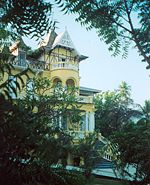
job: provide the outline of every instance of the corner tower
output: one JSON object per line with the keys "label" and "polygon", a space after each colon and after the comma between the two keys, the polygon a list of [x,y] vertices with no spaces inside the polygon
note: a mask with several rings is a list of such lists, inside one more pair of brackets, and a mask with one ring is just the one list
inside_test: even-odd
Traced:
{"label": "corner tower", "polygon": [[40,47],[44,52],[43,51],[44,54],[39,59],[45,61],[46,67],[48,69],[46,74],[45,72],[44,74],[51,79],[53,84],[60,83],[64,86],[72,86],[79,87],[79,79],[80,81],[79,74],[79,65],[80,61],[81,61],[87,58],[88,57],[79,54],[74,45],[67,30],[60,34],[57,34],[53,31],[50,32],[40,45]]}

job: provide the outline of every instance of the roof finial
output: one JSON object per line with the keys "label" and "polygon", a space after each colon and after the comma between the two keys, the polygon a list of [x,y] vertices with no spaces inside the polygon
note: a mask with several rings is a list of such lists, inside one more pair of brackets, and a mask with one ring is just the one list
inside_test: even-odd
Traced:
{"label": "roof finial", "polygon": [[67,31],[67,26],[65,26],[65,31]]}

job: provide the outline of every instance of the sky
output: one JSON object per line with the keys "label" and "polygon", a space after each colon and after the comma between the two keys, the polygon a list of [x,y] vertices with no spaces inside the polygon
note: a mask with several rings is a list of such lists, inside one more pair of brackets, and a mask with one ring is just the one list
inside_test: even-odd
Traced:
{"label": "sky", "polygon": [[[80,54],[88,56],[88,59],[81,61],[80,66],[80,86],[83,86],[98,89],[102,91],[106,91],[108,90],[112,91],[118,88],[119,84],[123,81],[127,82],[127,84],[131,86],[131,96],[136,103],[143,105],[145,100],[150,99],[150,70],[146,70],[146,63],[141,62],[141,58],[135,48],[131,47],[127,58],[122,60],[121,56],[116,57],[112,57],[110,52],[108,51],[108,47],[105,43],[101,41],[97,35],[95,30],[89,31],[86,30],[85,27],[81,26],[80,23],[75,22],[75,16],[70,14],[71,15],[65,15],[57,9],[55,9],[53,15],[53,19],[56,19],[58,22],[56,32],[59,33],[64,32],[66,27],[72,40],[76,48]],[[32,47],[36,49],[36,44],[33,40],[32,42],[26,39],[25,41],[27,44],[32,43]]]}

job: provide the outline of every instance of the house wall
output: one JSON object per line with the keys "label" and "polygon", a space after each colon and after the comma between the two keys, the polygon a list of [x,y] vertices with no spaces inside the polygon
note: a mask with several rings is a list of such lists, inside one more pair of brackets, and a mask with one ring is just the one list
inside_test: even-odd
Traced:
{"label": "house wall", "polygon": [[[66,87],[67,85],[68,80],[74,81],[73,82],[75,87],[79,87],[80,86],[79,67],[79,59],[76,55],[75,51],[68,48],[61,47],[57,47],[48,52],[43,52],[39,58],[37,59],[37,63],[43,60],[46,68],[44,69],[32,68],[33,72],[28,72],[28,74],[29,78],[38,77],[45,77],[52,81],[52,86],[55,79],[59,79],[62,83],[62,86]],[[84,132],[93,132],[95,127],[95,123],[94,112],[95,110],[93,102],[93,98],[92,96],[88,96],[82,97],[79,95],[79,89],[76,94],[79,98],[79,106],[82,111],[82,113],[84,116],[84,121],[83,119],[84,125],[84,129],[79,128],[78,132],[79,131]],[[24,66],[18,66],[21,64],[18,62],[19,58],[19,52],[18,52],[18,56],[16,56],[15,60],[16,62],[12,64],[16,67],[12,70],[12,74],[14,75],[22,71],[27,68]],[[27,76],[22,76],[22,78],[25,84],[26,84],[27,80]],[[18,95],[20,97],[24,96],[25,92],[25,91]],[[21,51],[18,47],[17,51]],[[28,63],[30,62],[25,59]],[[4,79],[8,78],[6,76]],[[18,81],[20,83],[21,83],[19,79]]]}

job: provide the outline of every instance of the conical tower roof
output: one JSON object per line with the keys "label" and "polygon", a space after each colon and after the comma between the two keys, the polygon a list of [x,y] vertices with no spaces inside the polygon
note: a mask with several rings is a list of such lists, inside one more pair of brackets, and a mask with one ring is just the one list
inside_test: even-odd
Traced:
{"label": "conical tower roof", "polygon": [[64,32],[58,35],[54,41],[53,46],[53,48],[57,46],[61,46],[76,50],[76,49],[73,43],[69,34],[67,30],[64,31]]}
{"label": "conical tower roof", "polygon": [[41,41],[40,47],[44,47],[46,51],[48,51],[52,50],[57,47],[62,47],[67,48],[73,51],[75,55],[76,56],[78,57],[80,61],[85,59],[89,57],[80,54],[75,47],[71,38],[66,28],[65,31],[59,34],[55,34],[57,33],[53,31],[50,31],[42,42]]}

